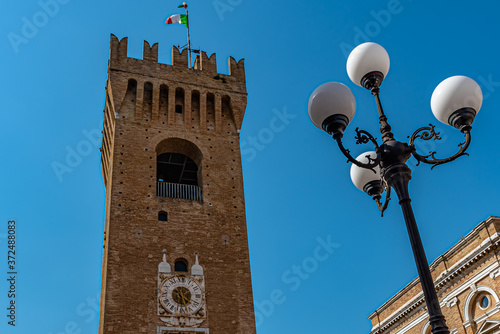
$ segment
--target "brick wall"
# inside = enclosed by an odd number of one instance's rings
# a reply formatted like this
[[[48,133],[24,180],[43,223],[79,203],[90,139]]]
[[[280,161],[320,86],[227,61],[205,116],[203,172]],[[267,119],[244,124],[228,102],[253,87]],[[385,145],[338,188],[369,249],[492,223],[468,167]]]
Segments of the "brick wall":
[[[209,328],[211,334],[226,333],[255,333],[255,328],[245,212],[239,133],[246,106],[246,87],[243,61],[229,60],[230,75],[217,74],[214,54],[209,58],[204,52],[195,59],[195,68],[187,68],[187,51],[181,52],[173,47],[173,65],[158,64],[158,46],[144,43],[144,60],[127,58],[127,39],[119,40],[112,34],[102,153],[102,167],[106,191],[106,208],[101,305],[99,333],[156,333],[157,326],[165,326],[157,315],[157,269],[162,257],[162,250],[167,249],[167,260],[172,266],[176,258],[185,258],[192,266],[196,252],[205,274],[207,319],[200,327]],[[178,143],[185,142],[198,148],[199,185],[203,192],[203,202],[156,196],[156,155],[161,152],[169,138],[175,138]],[[168,212],[168,222],[158,221],[158,211]],[[178,145],[180,153],[190,156],[189,145]],[[182,113],[176,112],[176,104],[183,106]]]

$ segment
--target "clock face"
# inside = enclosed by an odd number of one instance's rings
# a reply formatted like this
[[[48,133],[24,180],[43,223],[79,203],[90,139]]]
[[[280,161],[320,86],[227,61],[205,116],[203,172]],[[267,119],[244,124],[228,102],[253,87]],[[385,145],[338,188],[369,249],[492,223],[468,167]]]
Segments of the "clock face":
[[[170,312],[177,315],[191,315],[198,311],[201,308],[203,299],[203,293],[199,283],[190,277],[182,276],[175,276],[169,278],[162,282],[160,289],[160,301],[163,307]]]

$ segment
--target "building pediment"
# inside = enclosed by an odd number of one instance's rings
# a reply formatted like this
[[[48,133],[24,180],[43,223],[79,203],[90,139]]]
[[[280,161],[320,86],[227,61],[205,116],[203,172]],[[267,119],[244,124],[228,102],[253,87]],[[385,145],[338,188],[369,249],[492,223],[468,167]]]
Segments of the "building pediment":
[[[483,322],[483,323],[478,329],[475,334],[493,334],[500,333],[500,321],[496,320],[487,320]]]

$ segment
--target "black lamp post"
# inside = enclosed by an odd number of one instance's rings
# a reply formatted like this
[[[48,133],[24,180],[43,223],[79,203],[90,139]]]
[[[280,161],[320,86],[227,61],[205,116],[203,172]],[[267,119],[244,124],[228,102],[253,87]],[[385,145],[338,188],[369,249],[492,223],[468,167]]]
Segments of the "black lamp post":
[[[354,159],[342,143],[343,133],[355,113],[356,103],[351,90],[341,83],[331,82],[323,84],[314,91],[309,100],[308,109],[309,116],[314,125],[330,134],[337,142],[340,149],[352,164],[351,177],[355,186],[364,191],[374,199],[382,214],[389,204],[391,187],[396,191],[403,213],[430,318],[430,323],[433,334],[450,334],[442,313],[412,209],[408,188],[408,184],[411,177],[411,170],[405,163],[412,155],[420,162],[432,164],[432,167],[452,161],[464,154],[470,143],[470,135],[471,125],[482,104],[482,94],[479,85],[472,79],[462,76],[449,77],[438,85],[431,98],[431,109],[438,120],[459,129],[465,135],[465,141],[459,145],[459,151],[452,156],[444,159],[435,158],[436,151],[425,155],[417,153],[414,143],[415,139],[430,140],[441,140],[433,125],[420,128],[413,133],[408,144],[395,140],[382,107],[379,96],[380,86],[389,69],[389,56],[383,47],[374,43],[364,43],[353,49],[347,61],[347,71],[350,78],[354,83],[369,90],[375,98],[379,115],[380,129],[383,144],[379,145],[374,137],[366,131],[356,129],[357,144],[372,142],[376,151],[366,152]],[[385,190],[385,199],[382,204],[381,198]]]

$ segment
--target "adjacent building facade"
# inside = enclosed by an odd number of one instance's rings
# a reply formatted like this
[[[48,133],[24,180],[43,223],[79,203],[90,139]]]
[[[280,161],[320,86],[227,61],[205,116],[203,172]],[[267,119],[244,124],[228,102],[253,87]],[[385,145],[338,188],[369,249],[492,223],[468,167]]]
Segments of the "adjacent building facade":
[[[127,37],[120,41],[112,34],[105,104],[101,164],[106,193],[106,207],[99,333],[193,334],[198,333],[225,334],[255,334],[255,327],[239,140],[239,134],[247,102],[244,62],[229,58],[229,75],[218,74],[215,54],[209,57],[203,52],[196,57],[194,67],[189,67],[187,50],[181,52],[174,46],[172,52],[172,65],[158,63],[158,44],[144,43],[143,60],[127,57]]]
[[[435,260],[430,266],[442,310],[451,333],[468,334],[500,334],[500,217],[488,217],[450,249]],[[431,334],[429,320],[423,295],[418,278],[416,278],[369,316],[373,326],[370,334]]]

